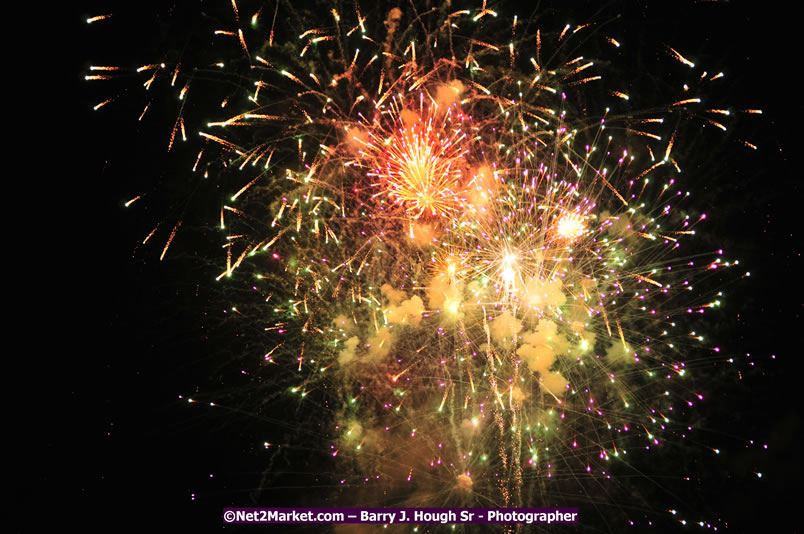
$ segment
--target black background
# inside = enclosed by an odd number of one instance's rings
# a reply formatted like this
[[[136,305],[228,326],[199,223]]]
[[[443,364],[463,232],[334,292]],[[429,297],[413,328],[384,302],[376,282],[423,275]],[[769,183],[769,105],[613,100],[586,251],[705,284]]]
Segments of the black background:
[[[41,242],[47,253],[37,286],[41,296],[29,312],[31,329],[20,374],[28,392],[21,411],[26,457],[17,490],[25,503],[35,504],[40,520],[78,524],[90,531],[149,525],[159,515],[159,522],[151,530],[218,530],[222,505],[248,505],[262,474],[257,436],[282,439],[270,419],[228,409],[191,406],[177,398],[217,384],[237,400],[240,385],[230,376],[244,350],[226,339],[226,325],[214,316],[220,295],[199,286],[197,281],[218,274],[198,258],[187,257],[162,264],[137,251],[144,220],[160,220],[159,212],[134,217],[121,206],[138,187],[172,179],[188,165],[165,156],[165,145],[151,142],[156,132],[134,124],[138,111],[92,112],[100,94],[82,78],[104,41],[83,20],[89,15],[114,11],[114,7],[87,6],[62,13],[55,30],[60,78],[46,85],[48,122],[38,131],[55,163],[33,185],[54,192]],[[800,327],[800,177],[797,146],[800,141],[801,99],[795,80],[800,40],[790,14],[765,4],[716,2],[644,3],[615,3],[635,28],[635,37],[667,44],[689,55],[711,58],[728,75],[727,100],[736,107],[764,109],[764,114],[747,122],[742,137],[758,144],[761,150],[732,157],[732,147],[703,147],[724,159],[721,174],[696,186],[711,204],[711,232],[724,238],[730,257],[738,257],[753,276],[732,289],[716,335],[741,362],[744,375],[700,407],[717,418],[708,421],[713,443],[723,443],[723,453],[704,467],[694,498],[707,500],[694,508],[710,510],[736,533],[774,524],[772,531],[795,532],[795,489],[801,479],[799,453]],[[314,472],[321,460],[300,453],[298,475],[287,465],[287,479],[269,491],[276,503],[317,505]],[[159,37],[145,33],[141,40],[115,44],[126,61],[158,46]],[[567,20],[582,20],[597,9],[593,2],[569,2]],[[766,452],[740,445],[750,439],[769,444]],[[55,502],[67,504],[60,516],[43,508]],[[626,528],[614,525],[600,531],[617,532]],[[748,474],[761,470],[761,480]]]

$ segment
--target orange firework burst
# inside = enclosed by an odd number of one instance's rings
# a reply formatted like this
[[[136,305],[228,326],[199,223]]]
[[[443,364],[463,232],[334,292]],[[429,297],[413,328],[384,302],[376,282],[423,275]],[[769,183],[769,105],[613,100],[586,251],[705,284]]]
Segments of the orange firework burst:
[[[467,137],[463,124],[469,120],[456,105],[441,106],[428,94],[421,92],[417,103],[406,105],[396,98],[392,98],[388,109],[381,111],[369,130],[369,141],[360,152],[363,163],[369,170],[368,175],[376,180],[371,186],[382,189],[374,197],[387,195],[394,204],[401,205],[414,220],[424,216],[444,216],[454,212],[463,204],[459,192],[462,175],[462,159],[468,152],[465,141]]]

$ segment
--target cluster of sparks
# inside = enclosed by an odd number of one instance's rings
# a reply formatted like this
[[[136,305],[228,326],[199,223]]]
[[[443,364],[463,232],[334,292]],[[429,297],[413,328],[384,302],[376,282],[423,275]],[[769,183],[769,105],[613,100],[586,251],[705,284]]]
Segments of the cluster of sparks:
[[[207,177],[235,173],[239,183],[218,213],[227,256],[222,276],[245,279],[264,300],[253,321],[265,321],[265,350],[259,372],[303,403],[326,404],[323,427],[339,472],[334,499],[393,506],[446,504],[516,506],[562,504],[568,487],[581,488],[581,499],[620,492],[614,473],[634,450],[649,450],[688,434],[682,414],[702,398],[688,375],[718,351],[689,327],[692,318],[719,304],[718,294],[705,299],[691,289],[695,274],[734,266],[719,251],[693,257],[680,252],[706,215],[692,217],[684,211],[689,195],[677,186],[683,163],[673,157],[681,120],[724,128],[729,111],[707,108],[694,90],[647,113],[579,110],[570,95],[597,92],[616,104],[631,102],[627,93],[604,86],[593,61],[565,51],[576,34],[598,36],[614,53],[621,43],[596,33],[593,25],[569,27],[552,34],[525,28],[520,20],[485,7],[454,11],[449,4],[414,14],[394,8],[369,16],[356,5],[346,14],[333,9],[326,24],[299,33],[295,57],[274,40],[278,8],[257,11],[244,25],[244,8],[233,1],[229,27],[215,31],[216,38],[232,41],[247,62],[253,90],[224,98],[220,114],[240,98],[242,110],[203,125],[194,171]],[[209,77],[180,63],[141,66],[148,92],[159,81],[174,87],[183,102]],[[163,231],[162,258],[181,236],[180,219]],[[182,103],[169,143],[191,136]],[[93,67],[88,79],[113,79],[118,67]],[[510,40],[498,44],[473,37],[495,31]],[[689,70],[694,64],[671,48],[667,55]],[[694,73],[700,83],[715,83],[723,74]]]

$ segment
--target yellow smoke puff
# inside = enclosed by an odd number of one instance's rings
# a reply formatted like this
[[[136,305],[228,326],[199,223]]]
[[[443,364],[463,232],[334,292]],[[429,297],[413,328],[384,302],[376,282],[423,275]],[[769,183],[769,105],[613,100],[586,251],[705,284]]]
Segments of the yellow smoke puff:
[[[381,293],[393,304],[397,304],[406,298],[406,295],[404,291],[398,290],[393,289],[390,284],[384,284],[381,288]]]
[[[533,279],[526,285],[524,297],[524,300],[529,307],[542,310],[549,306],[560,306],[566,303],[566,296],[563,289],[561,280],[556,279],[546,280]]]
[[[517,349],[516,353],[528,366],[532,372],[538,372],[547,371],[555,361],[555,356],[553,351],[549,346],[542,344],[524,344]]]
[[[392,342],[392,336],[389,328],[383,327],[378,330],[374,336],[369,337],[366,344],[369,358],[378,359],[382,358],[388,354],[391,348]]]
[[[359,342],[359,338],[356,336],[351,336],[344,344],[344,348],[340,352],[338,356],[338,360],[341,365],[345,365],[349,363],[354,359],[355,355],[355,350]]]
[[[464,84],[459,80],[454,80],[448,83],[440,84],[436,89],[435,100],[439,108],[446,108],[459,102],[464,90]]]
[[[562,396],[567,385],[568,381],[558,372],[547,372],[540,376],[539,381],[546,393],[552,394],[558,397]]]
[[[504,313],[496,317],[490,324],[490,331],[493,340],[500,342],[511,342],[515,340],[519,331],[521,330],[522,326],[521,322],[513,316],[510,310],[506,310]]]
[[[421,320],[422,313],[424,312],[424,307],[422,299],[418,296],[414,296],[409,299],[402,301],[398,306],[392,305],[385,311],[386,318],[389,323],[404,324],[418,325]]]

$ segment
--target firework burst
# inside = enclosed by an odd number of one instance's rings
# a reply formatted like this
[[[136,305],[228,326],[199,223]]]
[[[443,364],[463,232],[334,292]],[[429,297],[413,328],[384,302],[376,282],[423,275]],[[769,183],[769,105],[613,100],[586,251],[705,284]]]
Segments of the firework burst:
[[[157,61],[136,68],[149,95],[159,84],[176,92],[182,102],[166,147],[172,151],[178,139],[196,137],[193,170],[227,193],[214,215],[225,250],[221,276],[248,283],[260,300],[237,310],[265,329],[258,337],[264,348],[253,373],[276,394],[297,398],[299,412],[311,416],[333,464],[331,503],[405,506],[442,504],[522,506],[608,502],[628,517],[629,479],[616,476],[635,464],[629,458],[684,438],[688,409],[701,398],[689,376],[712,356],[690,345],[703,339],[690,328],[691,318],[718,304],[717,296],[690,298],[694,275],[734,265],[717,252],[691,256],[680,251],[704,217],[685,213],[689,195],[677,185],[683,164],[673,150],[684,133],[703,124],[723,129],[728,112],[705,105],[697,88],[723,77],[696,71],[679,96],[639,111],[622,87],[606,87],[604,70],[582,52],[615,56],[620,43],[593,23],[550,30],[481,3],[461,10],[448,2],[434,7],[362,11],[358,4],[326,9],[326,17],[281,4],[253,11],[234,1],[207,55],[234,54],[228,62]],[[149,232],[145,241],[161,239],[160,259],[169,256],[187,223],[180,219]],[[201,92],[205,103],[221,93],[220,106],[203,122],[184,104]],[[89,80],[117,78],[117,67],[93,67]],[[296,36],[286,37],[276,21],[287,17],[300,25]],[[672,48],[666,57],[688,71],[695,65]]]

